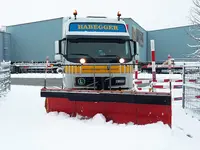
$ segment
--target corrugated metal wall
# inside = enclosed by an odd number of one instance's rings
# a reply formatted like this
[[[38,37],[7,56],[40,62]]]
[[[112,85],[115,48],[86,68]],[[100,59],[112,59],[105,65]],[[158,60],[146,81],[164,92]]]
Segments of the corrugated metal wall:
[[[0,32],[0,61],[4,60],[6,61],[10,61],[10,57],[11,45],[11,35],[8,33],[4,32]]]
[[[5,40],[5,36],[9,36],[10,38],[10,34],[5,34],[4,39],[2,40],[2,33],[0,33],[0,60],[4,58],[9,59],[13,61],[45,61],[47,55],[51,59],[49,60],[54,60],[54,55],[55,47],[54,45],[55,41],[62,38],[62,24],[63,18],[55,18],[57,19],[47,20],[32,23],[17,25],[7,27],[7,32],[11,33],[11,51],[9,47],[5,54],[5,51],[2,47],[2,41],[6,41]],[[130,18],[124,18],[124,21],[128,24],[130,36],[135,40],[139,42],[139,51],[138,49],[139,57],[139,61],[151,61],[151,57],[150,40],[153,39],[155,40],[156,56],[156,61],[163,61],[167,59],[168,54],[170,54],[175,58],[182,58],[189,54],[193,53],[197,48],[191,48],[186,44],[190,44],[192,45],[197,43],[188,35],[189,26],[185,27],[182,27],[167,29],[152,31],[148,31],[148,32],[133,20]]]
[[[11,39],[12,41],[11,60],[14,61],[44,61],[46,58],[46,56],[49,56],[50,60],[54,60],[54,42],[57,40],[62,38],[62,19],[64,18],[56,18],[58,19],[47,20],[31,23],[16,25],[7,27],[7,31],[12,35]],[[135,36],[135,40],[136,40],[140,41],[140,45],[138,53],[140,54],[140,61],[146,61],[147,57],[146,50],[147,49],[146,45],[146,37],[147,39],[146,31],[130,18],[125,18],[124,20],[129,26],[129,30],[131,37]]]
[[[177,58],[184,58],[188,56],[186,55],[193,53],[198,48],[192,48],[188,46],[188,44],[195,45],[198,43],[188,35],[190,26],[184,26],[186,27],[182,27],[167,29],[152,31],[148,32],[148,51],[152,51],[150,49],[150,40],[153,39],[155,40],[155,44],[156,58],[157,61],[162,61],[167,59],[169,53],[172,57]],[[151,60],[151,56],[149,53],[148,60]]]
[[[50,60],[54,60],[55,44],[54,46],[55,41],[61,39],[62,37],[62,18],[57,18],[55,19],[42,21],[31,23],[16,25],[7,27],[7,32],[11,33],[11,38],[12,42],[11,47],[12,45],[11,56],[11,60],[14,61],[45,61],[47,55],[48,56]]]

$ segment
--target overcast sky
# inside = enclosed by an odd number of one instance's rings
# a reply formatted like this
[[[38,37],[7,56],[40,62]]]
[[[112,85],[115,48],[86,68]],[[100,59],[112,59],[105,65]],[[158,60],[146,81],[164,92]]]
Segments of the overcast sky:
[[[189,19],[189,10],[193,5],[191,0],[120,0],[60,0],[0,0],[0,25],[10,25],[30,22],[48,19],[67,16],[71,16],[74,9],[77,9],[79,17],[84,17],[90,15],[98,15],[112,17],[116,17],[117,11],[120,10],[122,14],[122,17],[130,17],[138,23],[147,30],[152,30],[186,25],[190,24]]]

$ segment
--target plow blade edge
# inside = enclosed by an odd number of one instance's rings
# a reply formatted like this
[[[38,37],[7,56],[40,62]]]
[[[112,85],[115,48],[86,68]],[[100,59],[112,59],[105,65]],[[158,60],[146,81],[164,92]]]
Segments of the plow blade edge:
[[[111,120],[116,123],[126,123],[133,122],[134,124],[143,125],[153,123],[160,121],[167,124],[171,127],[171,118],[172,114],[171,109],[171,95],[167,93],[145,93],[139,92],[141,93],[121,92],[101,92],[89,91],[91,92],[83,91],[78,91],[74,90],[72,91],[51,89],[41,89],[41,97],[46,97],[45,104],[46,111],[49,112],[57,111],[58,112],[64,112],[72,116],[78,114],[84,117],[91,118],[95,115],[99,113],[103,114],[107,121]]]

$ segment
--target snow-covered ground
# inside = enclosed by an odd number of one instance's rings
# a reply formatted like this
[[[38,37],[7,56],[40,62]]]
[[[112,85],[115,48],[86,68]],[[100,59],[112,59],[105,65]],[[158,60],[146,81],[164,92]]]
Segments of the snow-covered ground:
[[[49,78],[62,78],[63,75],[62,74],[48,73],[49,74],[41,73],[25,73],[21,74],[11,74],[11,78],[46,78],[44,77]]]
[[[199,149],[200,143],[200,121],[191,117],[191,115],[185,113],[181,106],[181,101],[173,101],[172,118],[172,129],[160,122],[153,124],[140,126],[131,124],[126,125],[124,124],[114,124],[111,122],[106,122],[103,116],[99,114],[89,120],[80,120],[78,118],[70,118],[67,114],[61,113],[46,113],[44,106],[44,100],[46,99],[40,97],[40,90],[42,87],[12,85],[11,90],[6,97],[0,98],[0,150],[28,150],[64,150],[68,149],[73,150],[99,150],[112,150],[110,149],[119,150],[164,150],[182,150]],[[44,77],[44,74],[36,75],[38,74],[21,74],[14,77],[22,77],[39,78]],[[182,89],[177,89],[172,91],[172,97],[182,97]],[[151,78],[151,74],[140,74],[138,78]],[[63,76],[56,74],[48,74],[48,78],[57,78]],[[169,75],[157,75],[158,79],[168,79]],[[181,75],[174,75],[170,78],[181,79]]]
[[[119,150],[162,150],[184,150],[199,149],[200,133],[200,122],[185,113],[181,107],[181,101],[177,102],[173,102],[173,125],[172,129],[165,125],[159,122],[159,123],[142,126],[132,125],[133,124],[126,125],[122,124],[122,125],[113,124],[110,122],[106,123],[103,117],[99,114],[92,119],[86,121],[75,118],[71,118],[67,115],[63,113],[52,113],[46,114],[44,106],[44,98],[40,98],[40,89],[43,87],[23,86],[13,86],[11,88],[11,92],[5,97],[0,99],[0,149],[3,150],[48,150],[64,150],[68,149],[73,150],[112,150],[110,149]]]
[[[156,74],[156,78],[157,80],[170,79],[182,79],[182,75],[180,74]],[[138,79],[152,79],[152,74],[148,73],[141,73],[138,75]]]
[[[62,78],[63,75],[61,74],[57,74],[49,73],[45,75],[45,73],[25,73],[21,74],[11,74],[11,77],[14,78],[45,78],[46,75],[46,78]],[[142,78],[151,79],[152,77],[152,75],[147,73],[140,73],[138,76],[139,80],[140,78],[144,79]],[[167,74],[157,74],[156,77],[160,79],[169,79],[170,76]],[[175,74],[171,75],[171,78],[176,79],[180,79],[181,77],[181,75],[179,74]]]

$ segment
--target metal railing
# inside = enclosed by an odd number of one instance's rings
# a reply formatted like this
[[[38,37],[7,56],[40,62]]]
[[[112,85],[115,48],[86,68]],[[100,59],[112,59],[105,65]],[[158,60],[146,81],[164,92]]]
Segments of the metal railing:
[[[196,65],[184,65],[183,68],[183,96],[182,107],[191,114],[199,119],[200,119],[200,66],[198,65],[194,66]]]
[[[122,64],[118,63],[120,64],[111,64],[107,65],[97,64],[63,64],[62,66],[63,72],[62,70],[63,77],[65,73],[70,79],[72,77],[77,78],[77,81],[73,79],[67,81],[74,82],[72,85],[78,88],[83,89],[93,89],[95,90],[100,89],[98,88],[104,89],[108,89],[110,90],[116,86],[125,86],[127,84],[126,81],[125,77],[129,74],[131,78],[128,79],[132,81],[133,71],[134,69],[133,64]],[[83,84],[85,85],[77,85],[79,79],[80,81],[80,82],[87,82]],[[44,84],[45,89],[47,85],[47,80],[45,77]],[[122,79],[124,83],[114,83],[117,82],[122,82]],[[126,76],[118,76],[119,74],[124,75]],[[70,85],[71,85],[71,83],[67,83]],[[85,81],[82,81],[80,80],[84,80]],[[62,87],[64,86],[63,84]],[[70,74],[70,78],[69,76]],[[99,88],[98,87],[99,84]]]
[[[46,67],[46,62],[17,62],[19,63],[15,62],[17,63],[12,63],[11,68],[11,73],[15,74],[18,73],[16,74],[21,73],[44,73],[47,71],[45,70],[48,69],[47,73],[57,73],[57,69],[59,68],[59,63],[52,62],[52,64],[50,61],[50,66],[47,68]]]
[[[10,62],[0,62],[0,97],[3,96],[9,92],[11,88],[11,75],[10,66],[11,66]]]
[[[15,74],[26,73],[45,73],[46,71],[46,62],[13,62],[11,65],[11,73]],[[59,62],[50,62],[49,61],[50,65],[47,69],[47,73],[58,73],[58,69],[60,69],[60,66],[64,64],[65,63]],[[148,62],[139,62],[138,65],[138,70],[144,73],[151,73],[152,71],[152,70],[151,66],[147,68]],[[168,74],[168,67],[167,65],[163,66],[162,63],[156,63],[156,73],[161,74]],[[174,74],[178,74],[182,73],[182,65],[180,66],[172,67],[172,71]]]

